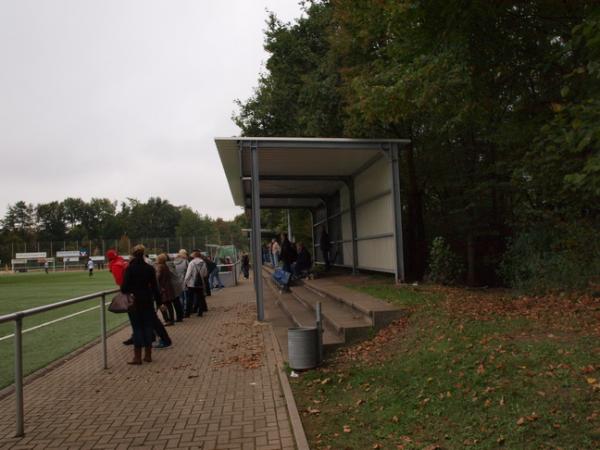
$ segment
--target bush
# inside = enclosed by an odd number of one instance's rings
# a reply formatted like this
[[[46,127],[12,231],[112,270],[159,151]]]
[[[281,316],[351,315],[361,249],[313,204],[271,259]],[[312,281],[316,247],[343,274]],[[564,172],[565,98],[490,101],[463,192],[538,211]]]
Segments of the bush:
[[[559,290],[564,291],[585,290],[600,273],[600,232],[590,223],[561,223],[556,225],[546,224],[539,224],[535,227],[521,232],[510,242],[500,266],[500,275],[509,286],[532,293],[540,293]]]
[[[451,249],[443,237],[436,237],[431,244],[429,259],[429,269],[428,280],[435,283],[446,284],[454,284],[458,282],[462,279],[464,272],[464,265],[461,260]]]

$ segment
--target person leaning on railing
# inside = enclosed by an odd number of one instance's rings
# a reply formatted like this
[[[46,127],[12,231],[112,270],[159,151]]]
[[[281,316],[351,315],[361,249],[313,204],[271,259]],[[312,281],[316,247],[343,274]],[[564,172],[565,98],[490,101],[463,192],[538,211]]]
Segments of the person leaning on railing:
[[[154,336],[153,332],[155,313],[153,303],[156,300],[160,301],[160,294],[154,269],[149,265],[145,263],[144,258],[145,246],[139,245],[132,250],[132,258],[124,274],[124,279],[121,288],[122,293],[133,294],[134,298],[134,304],[130,316],[133,328],[134,354],[133,360],[128,363],[138,365],[142,364],[142,348],[145,349],[143,361],[148,362],[152,361],[151,353]]]
[[[215,257],[215,261],[212,261],[209,256],[207,261],[206,259],[205,261],[207,265],[207,270],[209,274],[209,287],[214,288],[212,289],[224,288],[224,286],[220,279],[219,275],[220,269],[218,265],[218,259],[219,258]]]

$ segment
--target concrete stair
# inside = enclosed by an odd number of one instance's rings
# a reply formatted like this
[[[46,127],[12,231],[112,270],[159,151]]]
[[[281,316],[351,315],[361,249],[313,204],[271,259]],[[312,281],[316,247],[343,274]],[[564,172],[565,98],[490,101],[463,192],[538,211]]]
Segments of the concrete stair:
[[[297,281],[290,288],[289,292],[282,291],[272,279],[273,268],[263,266],[263,276],[265,288],[270,290],[275,296],[277,304],[294,325],[304,327],[315,326],[317,303],[321,303],[321,312],[323,320],[323,344],[326,352],[345,344],[367,339],[373,330],[378,329],[403,316],[405,312],[397,307],[363,293],[347,288],[329,279],[321,279]]]

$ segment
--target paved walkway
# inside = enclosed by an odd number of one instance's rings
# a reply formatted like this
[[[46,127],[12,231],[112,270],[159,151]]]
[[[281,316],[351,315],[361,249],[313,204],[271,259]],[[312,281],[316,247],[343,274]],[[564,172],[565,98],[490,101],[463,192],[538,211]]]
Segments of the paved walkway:
[[[25,387],[25,438],[14,439],[14,395],[0,400],[0,448],[102,448],[158,448],[247,449],[295,449],[294,442],[285,401],[278,378],[273,334],[269,326],[256,323],[253,288],[251,281],[243,281],[238,287],[225,289],[208,298],[210,311],[201,318],[193,317],[168,329],[174,342],[173,348],[153,351],[154,362],[140,366],[127,366],[126,361],[131,358],[132,349],[120,344],[130,333],[129,327],[110,337],[108,342],[109,370],[101,370],[100,346],[95,346]]]

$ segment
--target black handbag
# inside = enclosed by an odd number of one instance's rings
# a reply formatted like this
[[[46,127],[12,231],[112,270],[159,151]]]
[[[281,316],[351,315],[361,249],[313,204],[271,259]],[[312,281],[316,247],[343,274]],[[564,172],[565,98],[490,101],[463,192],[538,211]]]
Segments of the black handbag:
[[[125,313],[129,312],[133,308],[134,302],[134,298],[133,294],[117,293],[108,307],[108,311],[115,313]]]

